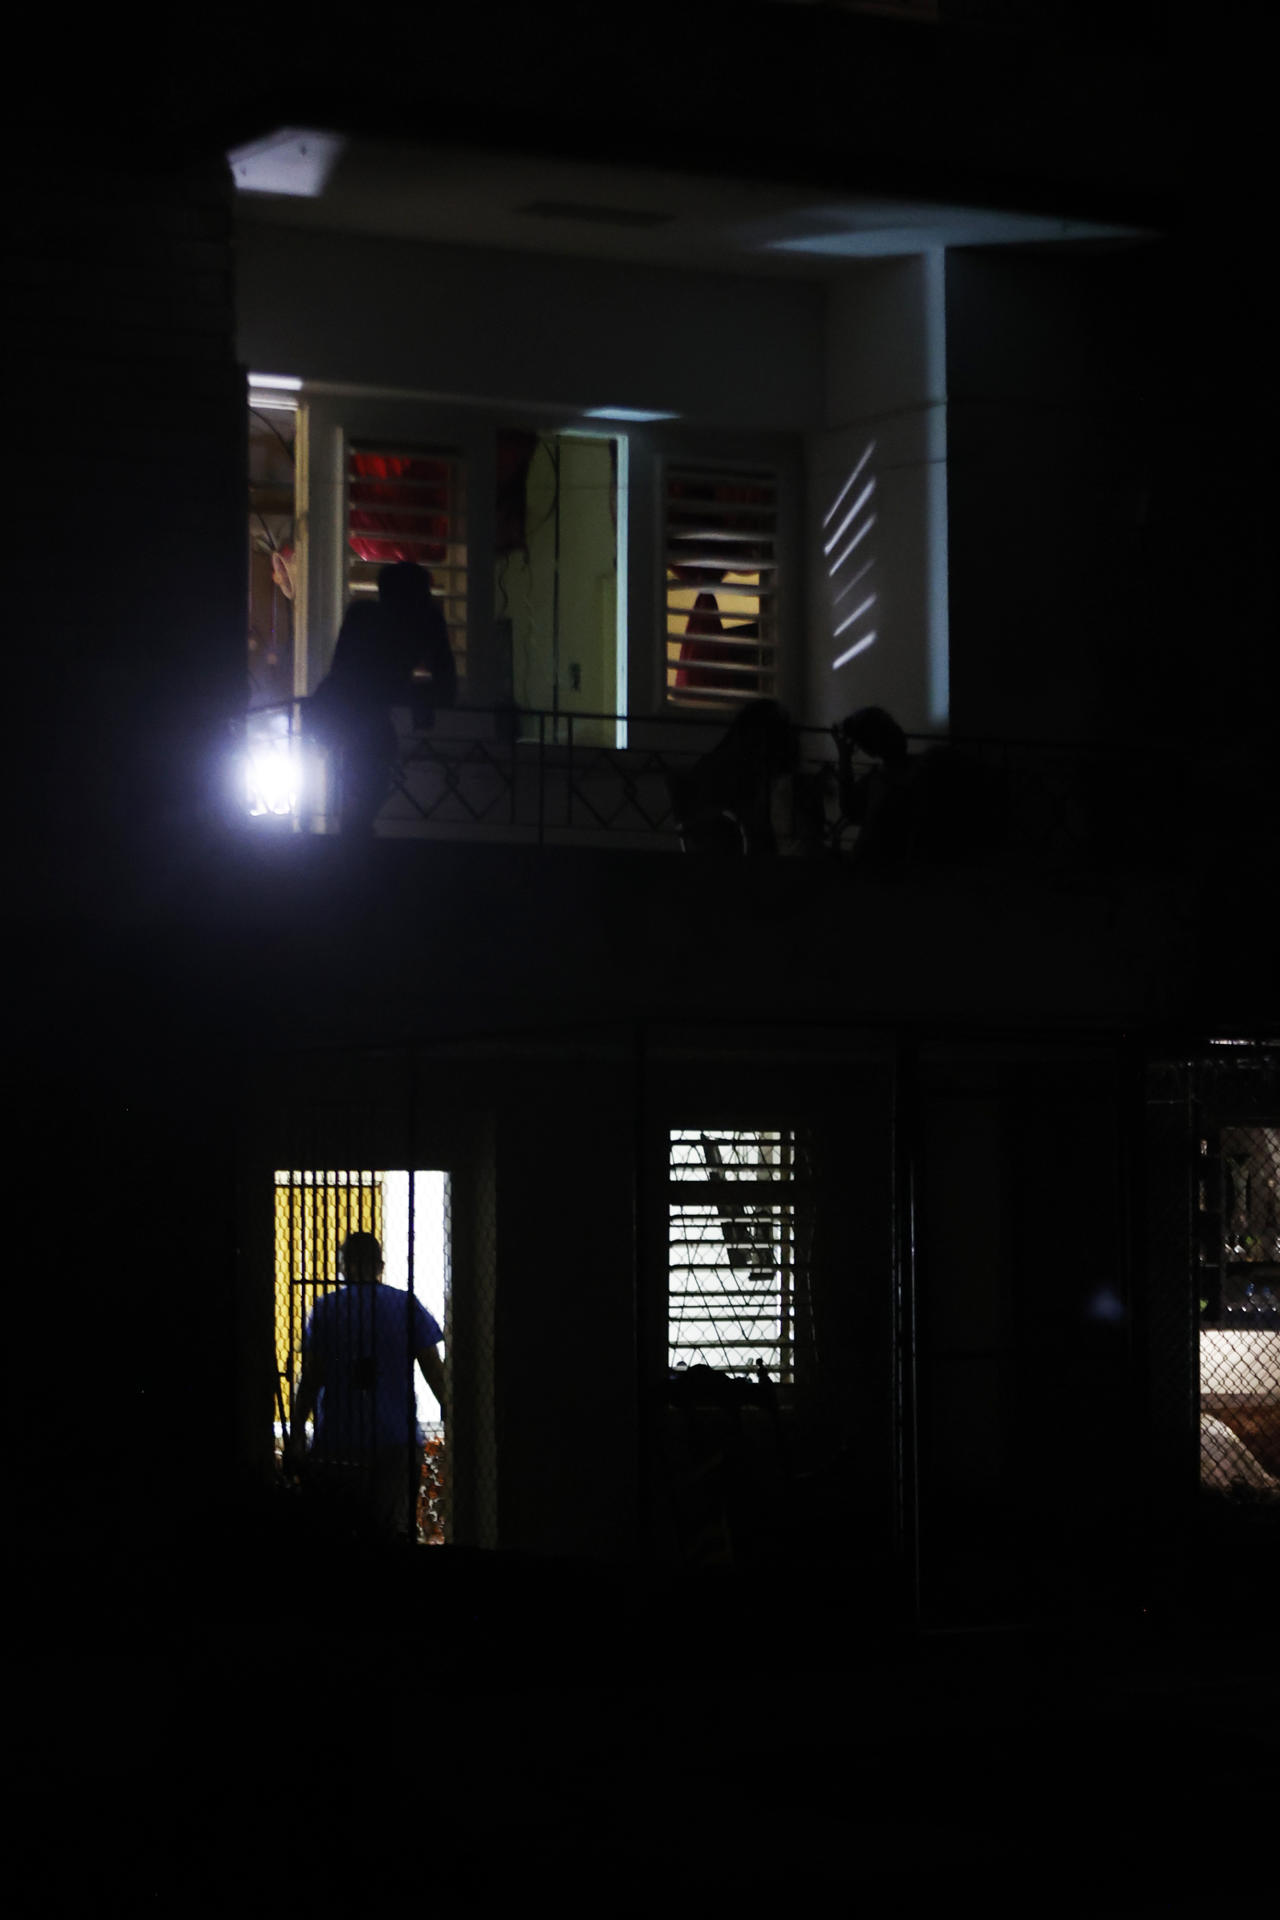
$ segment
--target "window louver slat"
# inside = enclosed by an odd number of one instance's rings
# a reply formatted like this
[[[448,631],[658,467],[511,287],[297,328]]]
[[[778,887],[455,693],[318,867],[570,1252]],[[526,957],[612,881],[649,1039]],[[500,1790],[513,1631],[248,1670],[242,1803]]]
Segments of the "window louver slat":
[[[448,627],[460,680],[466,671],[468,562],[465,469],[462,459],[452,451],[385,446],[352,445],[347,454],[347,585],[349,601],[376,593],[378,575],[382,566],[405,560],[428,568]]]
[[[728,1373],[750,1373],[762,1365],[774,1379],[787,1383],[792,1377],[795,1229],[792,1181],[794,1142],[790,1132],[677,1130],[670,1136],[668,1252],[668,1364],[676,1370],[701,1364]]]
[[[774,696],[776,692],[777,486],[771,474],[681,466],[667,469],[664,517],[666,593],[666,692],[671,704],[698,707],[733,706],[746,699]]]

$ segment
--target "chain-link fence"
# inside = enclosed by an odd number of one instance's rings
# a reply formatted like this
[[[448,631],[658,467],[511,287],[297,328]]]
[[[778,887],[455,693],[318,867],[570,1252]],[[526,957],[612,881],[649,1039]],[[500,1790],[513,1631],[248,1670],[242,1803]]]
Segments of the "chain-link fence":
[[[1197,1197],[1200,1228],[1198,1276],[1201,1485],[1239,1500],[1280,1501],[1280,1111],[1272,1122],[1223,1120],[1213,1109],[1205,1111],[1198,1149],[1200,1172]]]

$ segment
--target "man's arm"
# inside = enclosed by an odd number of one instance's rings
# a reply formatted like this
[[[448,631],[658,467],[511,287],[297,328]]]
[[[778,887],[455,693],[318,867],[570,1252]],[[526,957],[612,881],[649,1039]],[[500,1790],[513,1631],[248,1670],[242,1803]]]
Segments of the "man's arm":
[[[309,1355],[304,1355],[300,1378],[294,1395],[290,1431],[284,1450],[284,1463],[287,1470],[298,1470],[306,1457],[306,1422],[314,1415],[321,1383],[318,1369]]]

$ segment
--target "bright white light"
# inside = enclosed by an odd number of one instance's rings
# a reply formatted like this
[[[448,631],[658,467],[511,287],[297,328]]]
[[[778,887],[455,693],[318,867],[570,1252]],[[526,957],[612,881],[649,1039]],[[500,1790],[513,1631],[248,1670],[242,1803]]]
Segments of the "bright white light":
[[[829,553],[868,502],[875,489],[875,478],[871,477],[834,532],[824,544],[824,553]]]
[[[876,523],[876,514],[871,514],[867,520],[855,535],[853,539],[837,561],[829,569],[829,577],[833,577],[840,569]]]
[[[302,782],[299,743],[291,738],[258,743],[249,749],[246,759],[246,786],[249,814],[256,817],[266,815],[286,816],[295,812]]]
[[[867,446],[847,478],[835,500],[824,516],[823,527],[829,524],[858,478],[870,458],[876,444],[873,439]]]
[[[637,409],[617,406],[606,406],[583,409],[584,418],[613,420],[622,422],[643,423],[676,419],[680,417],[676,412]]]
[[[864,615],[875,603],[877,595],[872,593],[834,629],[833,637],[837,637]]]
[[[227,155],[238,191],[312,198],[319,198],[346,143],[343,136],[314,130],[283,128],[256,142],[231,150]]]
[[[306,764],[303,739],[292,730],[292,717],[289,708],[277,708],[248,716],[244,758],[245,798],[249,814],[255,817],[270,815],[281,817],[298,813],[300,797],[305,789]]]
[[[874,630],[856,643],[832,662],[832,670],[839,669],[868,648],[873,644],[877,636]]]
[[[282,376],[251,372],[247,376],[248,386],[270,388],[285,391],[300,391],[303,384],[302,379],[294,376]]]

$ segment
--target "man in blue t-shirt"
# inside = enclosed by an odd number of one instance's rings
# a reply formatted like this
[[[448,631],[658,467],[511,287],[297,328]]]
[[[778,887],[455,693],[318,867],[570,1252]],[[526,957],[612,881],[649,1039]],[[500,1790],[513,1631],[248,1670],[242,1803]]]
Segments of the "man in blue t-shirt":
[[[382,1282],[383,1262],[380,1241],[368,1232],[354,1232],[344,1240],[337,1260],[344,1285],[317,1300],[304,1335],[302,1369],[294,1400],[292,1429],[285,1457],[286,1470],[300,1472],[344,1506],[356,1525],[382,1533],[413,1534],[424,1437],[417,1423],[413,1373],[415,1361],[443,1410],[445,1387],[442,1361],[437,1350],[443,1334],[434,1319],[412,1295]],[[314,1440],[308,1456],[305,1444],[305,1424],[314,1413]]]

